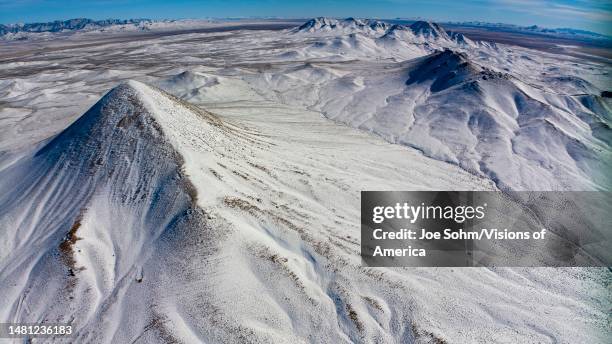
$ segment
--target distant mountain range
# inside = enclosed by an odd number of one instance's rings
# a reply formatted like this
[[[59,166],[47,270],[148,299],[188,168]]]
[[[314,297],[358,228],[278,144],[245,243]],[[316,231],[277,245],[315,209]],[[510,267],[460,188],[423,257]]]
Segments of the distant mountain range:
[[[591,39],[600,40],[610,40],[612,37],[602,34],[586,30],[567,28],[546,28],[535,25],[529,26],[520,26],[512,24],[482,22],[478,21],[471,21],[469,22],[447,22],[449,24],[467,27],[471,27],[487,29],[499,31],[510,32],[524,33],[539,34],[567,38]]]
[[[125,19],[127,20],[115,19],[95,20],[84,18],[76,18],[63,21],[57,20],[57,21],[42,23],[24,23],[6,25],[0,24],[0,36],[2,36],[10,33],[31,32],[39,33],[44,32],[57,32],[79,30],[89,28],[94,29],[116,25],[124,25],[129,24],[138,25],[144,22],[151,22],[151,19]]]

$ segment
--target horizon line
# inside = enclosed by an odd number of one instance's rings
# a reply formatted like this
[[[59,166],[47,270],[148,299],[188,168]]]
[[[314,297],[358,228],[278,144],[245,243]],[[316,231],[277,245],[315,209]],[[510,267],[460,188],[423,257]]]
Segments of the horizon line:
[[[129,17],[125,18],[115,17],[111,17],[96,19],[89,17],[74,17],[63,19],[57,19],[49,21],[16,22],[10,23],[0,23],[3,26],[8,26],[34,24],[41,24],[81,19],[96,21],[113,20],[136,20],[157,22],[164,21],[195,20],[234,20],[257,19],[274,19],[297,20],[309,20],[317,18],[347,19],[351,18],[358,19],[371,19],[384,21],[395,20],[418,21],[426,21],[435,23],[450,24],[464,24],[475,23],[504,25],[513,26],[519,28],[523,28],[536,27],[544,29],[551,29],[556,30],[567,29],[597,34],[605,37],[612,38],[612,35],[608,35],[601,32],[571,27],[556,27],[542,26],[537,24],[525,25],[521,25],[504,22],[491,22],[479,20],[457,21],[439,21],[433,20],[423,17],[397,17],[393,18],[373,17],[358,17],[350,16],[346,17],[334,16],[316,16],[312,17],[290,16],[230,16],[226,17],[185,17],[163,18],[151,19],[153,18],[141,18]]]

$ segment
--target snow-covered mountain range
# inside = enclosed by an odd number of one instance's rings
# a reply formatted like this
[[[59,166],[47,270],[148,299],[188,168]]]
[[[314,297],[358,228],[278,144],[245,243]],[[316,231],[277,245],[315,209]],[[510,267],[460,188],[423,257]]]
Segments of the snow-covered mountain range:
[[[117,19],[95,20],[84,18],[76,18],[63,21],[57,21],[42,23],[30,23],[10,24],[6,25],[0,24],[0,36],[5,35],[10,33],[14,34],[22,32],[38,33],[45,32],[61,32],[66,31],[99,29],[102,28],[115,25],[131,25],[145,27],[143,26],[152,22],[150,19],[131,19],[123,20]]]
[[[96,34],[130,33],[147,32],[160,32],[176,30],[189,30],[210,27],[216,25],[217,21],[200,19],[162,20],[140,19],[129,19],[125,20],[115,19],[95,20],[84,18],[78,18],[62,21],[57,21],[45,23],[10,24],[6,25],[0,24],[0,39],[7,41],[40,40],[53,40],[61,36],[71,35]]]

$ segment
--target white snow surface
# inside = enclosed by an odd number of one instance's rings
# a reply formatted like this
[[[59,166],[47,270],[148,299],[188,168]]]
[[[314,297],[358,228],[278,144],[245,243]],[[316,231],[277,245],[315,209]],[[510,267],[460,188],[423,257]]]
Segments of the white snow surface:
[[[104,343],[158,342],[359,343],[535,343],[606,343],[611,336],[607,316],[611,305],[608,269],[590,268],[363,268],[359,256],[360,190],[608,189],[610,102],[598,95],[609,83],[609,66],[512,46],[484,44],[444,33],[431,23],[414,31],[370,21],[319,19],[307,30],[200,33],[52,49],[15,58],[2,65],[0,76],[0,282],[0,322],[73,322],[77,335],[68,341]]]

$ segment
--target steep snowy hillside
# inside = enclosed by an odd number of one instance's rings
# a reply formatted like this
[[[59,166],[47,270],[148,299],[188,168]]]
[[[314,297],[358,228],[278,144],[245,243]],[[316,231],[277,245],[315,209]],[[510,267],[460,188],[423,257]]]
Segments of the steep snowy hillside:
[[[0,210],[1,231],[0,284],[4,296],[0,302],[0,317],[5,321],[34,321],[78,322],[80,341],[104,338],[125,342],[148,325],[159,320],[151,309],[154,296],[151,289],[140,287],[145,269],[154,276],[155,265],[147,264],[160,242],[170,240],[184,231],[205,231],[203,213],[195,207],[197,194],[191,182],[185,177],[183,158],[171,144],[169,135],[160,127],[159,119],[143,102],[133,82],[116,87],[76,122],[34,153],[0,172]],[[132,318],[126,309],[144,316]]]
[[[435,23],[426,21],[418,21],[410,25],[410,29],[414,32],[415,35],[423,37],[427,39],[436,39],[449,40],[450,38],[443,28],[439,25]]]

